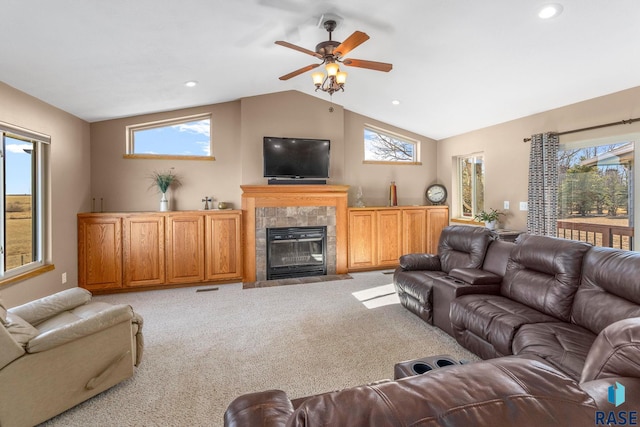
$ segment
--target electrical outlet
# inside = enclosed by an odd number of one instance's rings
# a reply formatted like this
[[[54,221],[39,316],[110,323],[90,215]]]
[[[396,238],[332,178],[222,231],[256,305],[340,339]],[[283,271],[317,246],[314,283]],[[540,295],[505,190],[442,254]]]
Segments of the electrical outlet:
[[[520,202],[520,206],[519,206],[521,211],[528,211],[528,202]]]
[[[503,209],[508,210],[510,208],[510,204],[509,201],[504,201],[503,205]]]
[[[67,281],[67,274],[65,271],[63,274],[62,272],[62,276],[61,278],[62,284],[65,284]]]

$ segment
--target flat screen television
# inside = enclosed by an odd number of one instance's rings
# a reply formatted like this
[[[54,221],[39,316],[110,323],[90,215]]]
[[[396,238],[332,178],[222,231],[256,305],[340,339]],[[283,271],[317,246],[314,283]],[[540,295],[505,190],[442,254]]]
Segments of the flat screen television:
[[[288,138],[282,137],[264,137],[263,142],[264,177],[297,179],[302,178],[329,178],[330,152],[330,140],[322,139]]]

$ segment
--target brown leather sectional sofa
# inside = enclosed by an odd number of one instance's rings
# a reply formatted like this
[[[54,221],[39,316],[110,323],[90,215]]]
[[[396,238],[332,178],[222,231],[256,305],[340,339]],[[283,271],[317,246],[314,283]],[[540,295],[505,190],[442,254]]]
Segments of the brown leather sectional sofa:
[[[489,231],[477,227],[450,226],[442,232],[438,254],[414,254],[402,256],[393,280],[402,305],[426,321],[452,334],[460,344],[487,360],[480,362],[449,367],[420,375],[291,400],[283,391],[274,390],[241,396],[230,404],[225,415],[225,426],[394,426],[409,425],[432,426],[561,426],[604,425],[608,422],[639,421],[640,395],[640,253],[593,247],[584,243],[538,236],[523,235],[516,244],[492,240]],[[623,385],[627,402],[612,402],[611,396],[620,390]]]

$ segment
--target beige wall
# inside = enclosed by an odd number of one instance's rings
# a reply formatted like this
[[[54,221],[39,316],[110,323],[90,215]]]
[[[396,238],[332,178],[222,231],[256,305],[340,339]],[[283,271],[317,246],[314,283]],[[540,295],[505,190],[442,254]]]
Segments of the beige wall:
[[[150,189],[148,175],[155,170],[163,170],[173,167],[184,185],[171,191],[172,210],[201,209],[203,196],[213,196],[216,201],[225,200],[239,207],[241,202],[241,185],[267,184],[267,179],[263,177],[262,145],[264,136],[303,137],[331,140],[330,184],[344,184],[363,187],[366,203],[374,205],[386,205],[390,180],[397,181],[400,204],[422,204],[424,190],[436,177],[436,141],[351,112],[327,101],[295,91],[287,91],[244,98],[239,101],[174,111],[91,123],[91,198],[95,198],[95,208],[99,212],[102,200],[103,211],[154,211],[158,209],[160,197],[154,189]],[[124,159],[126,139],[125,126],[170,118],[199,114],[212,112],[213,153],[217,161]],[[405,135],[422,141],[422,166],[363,165],[363,127],[365,123]],[[350,194],[353,203],[354,188]]]
[[[149,177],[154,171],[162,171],[172,169],[180,177],[182,186],[169,190],[168,195],[173,210],[196,210],[204,207],[202,200],[205,196],[214,198],[216,202],[221,201],[239,203],[238,193],[241,174],[240,131],[240,102],[236,101],[162,113],[144,115],[92,123],[91,128],[91,198],[95,200],[95,211],[158,211],[160,195],[155,188],[150,188],[151,181]],[[123,158],[126,151],[126,126],[177,117],[183,117],[205,113],[212,113],[212,135],[213,147],[212,151],[215,161],[199,160],[169,160],[127,159]]]
[[[242,160],[242,184],[253,185],[267,184],[267,179],[263,177],[262,145],[264,136],[285,137],[295,137],[319,139],[327,139],[331,140],[330,155],[330,170],[328,184],[344,184],[344,111],[341,106],[333,105],[333,112],[328,111],[331,106],[330,102],[295,91],[286,91],[277,93],[245,98],[241,100],[242,107],[241,130]]]
[[[351,186],[349,197],[350,206],[355,204],[355,194],[358,186],[363,189],[363,200],[365,205],[376,206],[384,206],[388,204],[389,188],[391,181],[395,181],[397,187],[398,201],[399,205],[425,205],[424,193],[428,185],[434,183],[436,179],[436,156],[437,142],[429,138],[400,129],[347,110],[345,114],[345,162],[347,166],[345,170],[345,183]],[[420,141],[420,157],[421,165],[400,165],[364,164],[363,129],[365,125],[374,126]]]
[[[483,151],[485,158],[485,208],[495,208],[503,211],[503,201],[510,201],[510,208],[502,225],[508,229],[526,230],[526,212],[518,210],[519,201],[527,201],[527,191],[529,152],[529,143],[523,143],[523,139],[535,133],[554,131],[559,132],[640,117],[640,87],[620,92],[537,114],[439,141],[437,150],[438,178],[452,193],[449,201],[453,217],[459,210],[455,202],[456,192],[452,178],[455,170],[452,166],[454,157]],[[592,139],[615,135],[625,135],[640,131],[640,122],[629,125],[616,126],[593,131],[561,136],[560,143],[579,139]],[[636,185],[636,206],[640,198],[638,194],[640,185]]]
[[[47,175],[49,186],[46,191],[47,207],[50,213],[50,220],[47,226],[48,234],[47,261],[55,264],[55,270],[25,281],[0,287],[0,296],[8,305],[13,306],[71,287],[77,286],[77,248],[76,213],[89,209],[90,179],[90,159],[89,124],[73,116],[10,87],[0,82],[0,121],[52,136],[49,149],[50,165]],[[67,283],[63,285],[60,278],[63,272],[67,273]]]

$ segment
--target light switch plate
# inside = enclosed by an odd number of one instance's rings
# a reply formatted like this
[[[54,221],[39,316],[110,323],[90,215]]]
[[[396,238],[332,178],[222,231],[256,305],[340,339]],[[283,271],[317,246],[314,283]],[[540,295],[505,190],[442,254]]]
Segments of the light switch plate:
[[[510,204],[509,201],[504,201],[503,205],[503,209],[509,210],[508,209],[510,208]]]
[[[520,202],[520,210],[523,211],[527,211],[528,209],[528,202]]]

